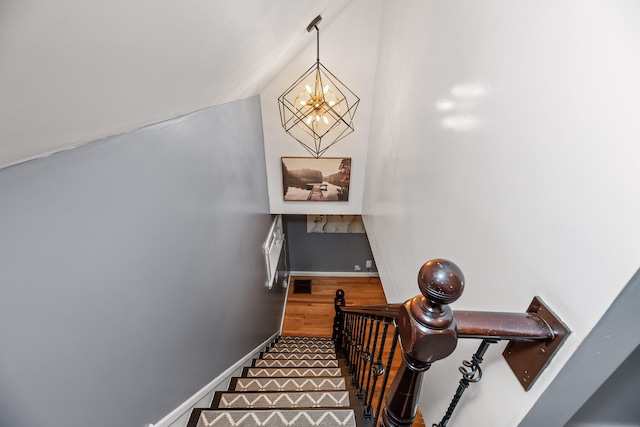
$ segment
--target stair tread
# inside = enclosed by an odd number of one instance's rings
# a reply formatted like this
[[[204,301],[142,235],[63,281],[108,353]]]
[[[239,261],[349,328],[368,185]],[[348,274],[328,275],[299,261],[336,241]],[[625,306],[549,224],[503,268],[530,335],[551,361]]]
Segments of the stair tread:
[[[334,353],[310,353],[288,352],[262,352],[260,358],[263,359],[310,359],[315,360],[332,359],[336,359],[338,356]]]
[[[247,368],[244,368],[242,376],[251,377],[249,378],[258,377],[320,377],[327,376],[332,377],[342,376],[348,374],[348,370],[338,367],[303,367],[299,368],[283,367],[251,367]]]
[[[281,377],[277,378],[261,377],[248,378],[244,377],[234,377],[231,381],[228,391],[292,391],[337,390],[344,390],[350,387],[350,378],[342,377]]]
[[[332,341],[322,342],[307,342],[300,341],[296,342],[276,342],[271,345],[272,348],[286,347],[295,348],[326,348],[335,349],[335,345]]]
[[[209,409],[196,409],[192,415],[187,427],[223,427],[250,426],[273,427],[289,426],[304,427],[310,426],[332,427],[339,426],[356,427],[354,409],[288,409],[266,410],[231,410]]]
[[[276,392],[217,392],[210,407],[218,409],[253,408],[310,408],[349,407],[352,400],[350,391],[344,390],[327,390],[323,391],[298,391]]]
[[[326,341],[333,342],[332,338],[324,337],[315,337],[293,336],[280,336],[277,340],[278,342],[283,341]]]
[[[330,353],[335,354],[335,347],[321,347],[313,348],[301,346],[281,346],[279,347],[271,347],[267,349],[267,353],[316,353],[323,354]]]
[[[280,368],[289,367],[340,367],[340,361],[336,359],[316,359],[318,360],[310,359],[254,359],[253,363],[253,367],[282,367]]]

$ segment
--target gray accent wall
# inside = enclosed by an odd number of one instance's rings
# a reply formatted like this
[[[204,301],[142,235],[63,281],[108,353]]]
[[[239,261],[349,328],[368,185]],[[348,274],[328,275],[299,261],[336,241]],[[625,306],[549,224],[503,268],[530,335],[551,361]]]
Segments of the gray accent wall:
[[[0,170],[0,426],[139,427],[159,420],[278,330],[284,298],[284,287],[264,288],[266,273],[261,247],[273,218],[269,213],[259,97],[253,97],[98,141],[47,157]]]
[[[521,422],[518,427],[532,427],[556,425],[570,427],[586,427],[590,426],[607,427],[634,427],[640,425],[640,411],[637,403],[640,390],[640,374],[637,368],[640,352],[640,312],[640,270],[638,270],[598,323],[589,334]]]
[[[611,426],[640,426],[640,407],[637,400],[640,395],[640,370],[636,367],[640,366],[640,345],[627,358],[568,422],[564,427]]]
[[[285,215],[289,258],[291,271],[336,272],[354,272],[354,265],[360,265],[365,272],[365,260],[373,260],[371,272],[377,272],[376,267],[366,234],[352,233],[307,233],[307,215]]]

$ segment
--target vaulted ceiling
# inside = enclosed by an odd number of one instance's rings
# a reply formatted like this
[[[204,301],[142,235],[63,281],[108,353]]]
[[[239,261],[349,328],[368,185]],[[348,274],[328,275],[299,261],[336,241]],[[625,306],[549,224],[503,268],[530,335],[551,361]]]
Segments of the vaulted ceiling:
[[[293,0],[183,0],[178,2],[165,0],[58,0],[3,0],[0,5],[0,167],[6,166],[211,106],[256,95],[314,38],[308,37],[304,27],[318,14],[322,14],[324,29],[352,0],[317,0],[313,2]]]

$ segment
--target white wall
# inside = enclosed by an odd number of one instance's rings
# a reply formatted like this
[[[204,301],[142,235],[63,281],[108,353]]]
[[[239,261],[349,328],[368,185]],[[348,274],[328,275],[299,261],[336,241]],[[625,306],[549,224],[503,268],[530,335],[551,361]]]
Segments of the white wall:
[[[463,269],[468,283],[464,295],[453,307],[459,309],[524,311],[534,295],[540,295],[572,329],[572,335],[531,391],[525,393],[495,347],[488,352],[483,381],[468,391],[452,421],[457,425],[514,426],[519,422],[624,287],[640,264],[640,79],[640,3],[633,1],[477,1],[385,1],[363,206],[364,220],[388,298],[401,302],[417,293],[416,276],[421,263],[437,256],[451,259]],[[421,405],[428,422],[435,422],[443,415],[459,380],[457,366],[474,352],[477,342],[463,342],[453,356],[433,367],[427,374]]]
[[[325,152],[324,157],[352,157],[352,162],[349,201],[328,203],[283,201],[281,156],[298,156],[309,157],[308,152],[292,137],[285,133],[281,125],[277,101],[278,97],[316,61],[316,32],[307,33],[306,27],[313,17],[307,22],[300,22],[300,31],[307,35],[310,45],[281,73],[277,76],[261,94],[267,172],[271,213],[304,214],[360,214],[361,208],[365,169],[377,58],[377,52],[382,5],[382,0],[355,0],[329,25],[324,21],[319,24],[320,34],[320,61],[361,99],[354,120],[354,132]]]

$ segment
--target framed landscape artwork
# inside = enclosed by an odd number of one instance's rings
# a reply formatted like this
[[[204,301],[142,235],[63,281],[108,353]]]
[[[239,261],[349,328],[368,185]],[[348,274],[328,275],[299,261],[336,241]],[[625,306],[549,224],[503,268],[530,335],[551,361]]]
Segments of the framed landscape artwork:
[[[284,201],[348,201],[351,164],[351,158],[327,157],[316,158],[310,157],[282,157],[283,193]]]

